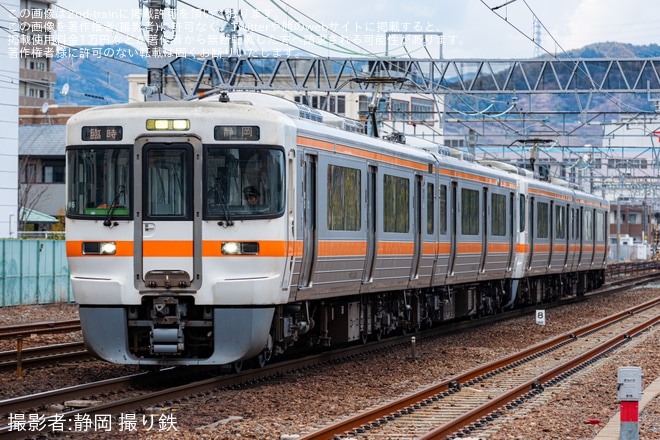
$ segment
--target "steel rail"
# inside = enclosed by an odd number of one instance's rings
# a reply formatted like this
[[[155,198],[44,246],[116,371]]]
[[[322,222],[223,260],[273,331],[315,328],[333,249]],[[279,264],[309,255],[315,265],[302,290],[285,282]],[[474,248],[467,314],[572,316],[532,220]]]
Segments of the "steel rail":
[[[437,399],[437,396],[452,394],[466,384],[528,358],[575,339],[580,336],[610,325],[624,318],[660,304],[660,298],[658,298],[587,325],[498,360],[483,365],[445,380],[419,391],[331,424],[301,438],[300,440],[314,440],[339,438],[343,435],[353,430],[378,424],[405,408],[410,408],[420,404],[427,405],[430,400]],[[530,391],[535,384],[544,383],[572,368],[571,363],[567,363],[537,377],[495,399],[493,404],[473,409],[456,420],[440,427],[445,435],[453,433],[463,426],[485,417],[496,408]],[[597,352],[605,350],[658,321],[660,315],[645,323],[625,332],[602,345],[602,349],[596,348],[580,356],[576,362],[583,363],[586,358],[595,356]],[[439,433],[438,436],[428,438],[441,438]]]

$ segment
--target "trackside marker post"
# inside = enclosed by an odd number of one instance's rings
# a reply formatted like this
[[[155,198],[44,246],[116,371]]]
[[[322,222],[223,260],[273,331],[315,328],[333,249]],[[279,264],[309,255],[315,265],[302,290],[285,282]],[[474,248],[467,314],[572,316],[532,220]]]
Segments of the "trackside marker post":
[[[639,440],[639,405],[643,392],[643,375],[640,367],[618,367],[617,383],[618,399],[620,402],[620,440]]]

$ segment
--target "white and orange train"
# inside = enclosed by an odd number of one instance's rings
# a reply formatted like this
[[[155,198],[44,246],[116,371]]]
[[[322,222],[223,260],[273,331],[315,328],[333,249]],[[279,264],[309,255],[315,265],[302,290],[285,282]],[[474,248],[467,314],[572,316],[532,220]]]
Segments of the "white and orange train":
[[[194,102],[151,102],[90,109],[73,116],[67,124],[67,250],[73,289],[79,308],[85,342],[92,353],[110,362],[145,366],[231,364],[254,358],[261,364],[292,346],[331,345],[420,328],[440,321],[491,314],[519,304],[535,304],[582,293],[603,284],[608,242],[608,201],[566,185],[539,180],[531,172],[495,162],[476,163],[429,142],[396,143],[356,133],[356,123],[265,94],[236,93]]]

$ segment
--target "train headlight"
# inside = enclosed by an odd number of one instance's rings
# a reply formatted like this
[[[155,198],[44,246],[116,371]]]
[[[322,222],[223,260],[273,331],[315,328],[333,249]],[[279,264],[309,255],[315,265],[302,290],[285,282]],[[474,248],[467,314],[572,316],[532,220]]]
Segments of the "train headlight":
[[[146,129],[150,131],[170,130],[183,131],[190,129],[190,120],[186,119],[146,119]]]
[[[225,255],[236,255],[240,253],[240,243],[234,242],[226,242],[222,243],[222,254]]]
[[[259,252],[259,243],[255,242],[223,242],[221,246],[221,251],[223,255],[257,255]]]
[[[116,242],[84,242],[82,245],[82,253],[86,255],[116,255]]]

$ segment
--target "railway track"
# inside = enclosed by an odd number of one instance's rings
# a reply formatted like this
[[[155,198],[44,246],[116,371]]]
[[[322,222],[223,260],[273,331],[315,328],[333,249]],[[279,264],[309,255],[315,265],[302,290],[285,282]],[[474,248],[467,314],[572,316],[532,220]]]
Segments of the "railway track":
[[[392,438],[443,439],[472,435],[509,410],[532,398],[590,364],[607,352],[625,343],[660,320],[660,302],[659,298],[558,337],[508,357],[487,364],[443,381],[404,397],[325,427],[305,436],[300,440],[311,440],[353,438]]]
[[[133,411],[141,412],[147,406],[168,406],[175,407],[183,400],[218,389],[224,389],[262,381],[288,374],[293,370],[300,370],[327,362],[335,362],[354,356],[361,356],[370,351],[385,350],[395,346],[411,343],[409,335],[384,340],[364,346],[356,346],[269,366],[265,368],[232,375],[219,375],[208,370],[173,369],[171,373],[143,374],[75,387],[0,401],[0,416],[4,419],[0,425],[0,438],[23,438],[26,434],[10,430],[6,417],[11,414],[31,413],[35,411],[46,418],[50,415],[44,411],[49,404],[61,405],[68,400],[90,400],[95,405],[88,408],[69,408],[64,406],[60,417],[71,420],[86,414],[92,415],[117,414]],[[399,411],[391,411],[386,415],[347,429],[360,429],[369,425],[369,432],[385,423],[394,426],[394,421],[387,420],[388,416],[398,421],[408,414],[422,414],[421,409],[427,407],[434,399],[447,401],[447,396],[471,393],[477,395],[490,393],[479,392],[487,372],[477,369],[470,375],[466,373],[440,385],[441,391],[405,407]],[[528,392],[539,392],[544,383],[554,380],[535,377],[515,387],[521,395],[515,399],[524,399]],[[415,334],[418,339],[474,327],[477,321],[460,323],[452,329],[435,329]],[[485,415],[481,415],[461,428],[469,431],[489,418],[499,416],[496,409]],[[583,337],[581,333],[575,332],[571,335],[563,335],[564,343]],[[639,315],[639,311],[629,310],[621,314],[617,319]],[[624,335],[633,335],[629,330],[615,336],[616,343],[621,343]],[[627,284],[609,288],[610,292],[631,287]],[[178,382],[178,386],[171,386],[174,378],[180,379],[187,374],[188,379]],[[498,319],[505,319],[523,313],[515,310],[510,316],[503,316]],[[143,390],[136,393],[125,393],[121,390]],[[198,380],[202,374],[212,375],[204,380]],[[514,368],[503,365],[499,367],[506,371]],[[526,351],[519,356],[535,356]],[[642,283],[639,279],[632,284]],[[521,362],[512,359],[510,363]],[[121,397],[116,399],[112,395]]]
[[[20,364],[21,368],[27,368],[47,366],[53,365],[60,362],[67,362],[91,358],[82,342],[73,342],[71,343],[56,344],[24,349],[20,353],[16,350],[0,352],[0,371],[16,370]]]
[[[20,324],[0,327],[0,339],[15,338],[21,336],[26,336],[32,334],[46,334],[81,331],[80,321],[76,319],[77,320],[54,321]]]

